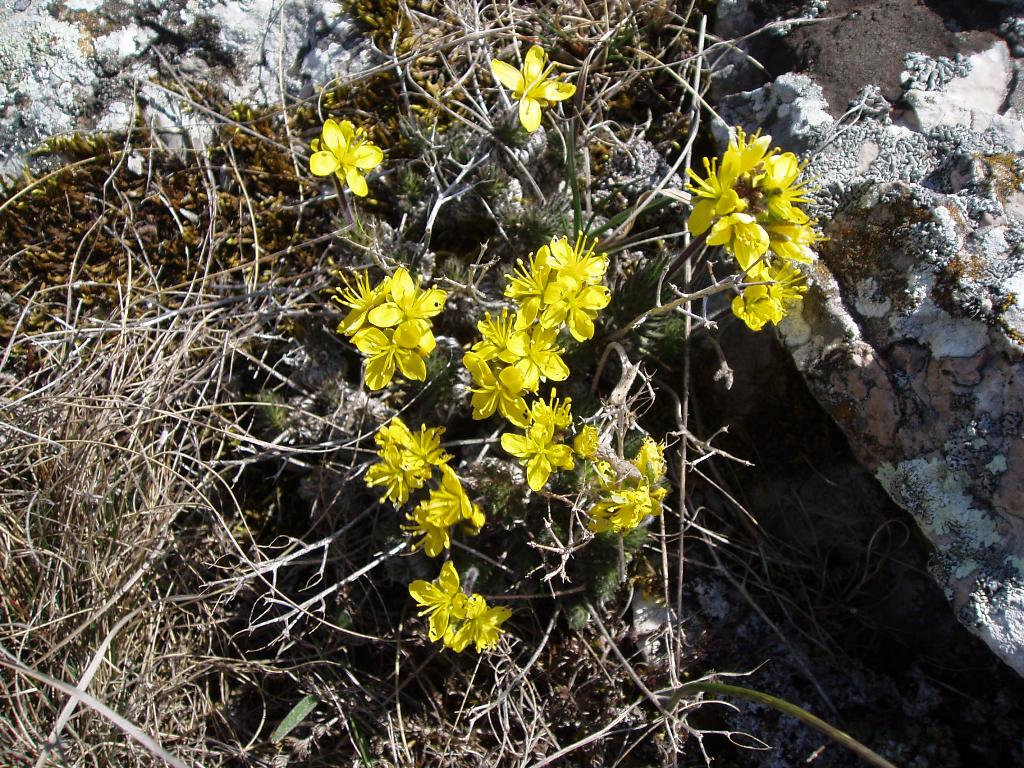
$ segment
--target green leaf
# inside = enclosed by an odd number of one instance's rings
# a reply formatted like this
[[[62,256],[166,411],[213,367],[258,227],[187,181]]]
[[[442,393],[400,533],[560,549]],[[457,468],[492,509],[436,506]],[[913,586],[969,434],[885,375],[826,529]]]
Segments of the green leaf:
[[[270,738],[272,742],[276,743],[281,741],[305,719],[320,702],[315,696],[307,695],[297,702],[273,732]]]

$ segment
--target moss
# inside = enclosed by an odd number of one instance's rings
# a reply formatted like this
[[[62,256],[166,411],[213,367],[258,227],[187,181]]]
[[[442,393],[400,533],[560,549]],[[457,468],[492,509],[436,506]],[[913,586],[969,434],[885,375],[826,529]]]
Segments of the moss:
[[[258,238],[261,283],[274,274],[299,272],[318,262],[319,252],[298,246],[332,230],[333,205],[316,194],[313,179],[296,172],[292,153],[283,141],[284,126],[275,112],[260,112],[222,100],[219,107],[204,94],[208,102],[245,125],[245,130],[226,123],[218,132],[207,158],[152,149],[144,153],[145,171],[132,170],[132,147],[124,154],[125,135],[56,137],[36,150],[36,162],[45,167],[64,162],[52,174],[28,175],[11,194],[20,196],[0,214],[0,256],[7,267],[0,276],[0,290],[19,297],[17,310],[0,317],[0,333],[8,335],[30,295],[24,290],[28,285],[36,295],[61,285],[62,290],[50,292],[63,305],[68,281],[73,283],[72,301],[96,316],[104,317],[122,300],[129,277],[137,291],[150,291],[163,308],[174,309],[177,295],[165,287],[183,285],[202,273],[239,271],[241,285],[251,279]],[[42,301],[35,301],[20,330],[24,334],[53,329],[53,307]],[[141,120],[132,130],[132,145],[159,147]],[[269,258],[295,247],[285,259]],[[141,302],[128,313],[146,311]],[[216,187],[210,184],[210,174],[217,175]],[[305,197],[305,208],[295,204]]]

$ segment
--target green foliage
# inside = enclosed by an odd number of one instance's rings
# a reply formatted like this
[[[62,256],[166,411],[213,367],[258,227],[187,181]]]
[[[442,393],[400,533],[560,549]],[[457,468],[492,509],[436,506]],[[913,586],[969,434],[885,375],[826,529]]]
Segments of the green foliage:
[[[521,516],[524,499],[524,491],[521,476],[517,475],[513,465],[509,462],[493,459],[486,459],[469,465],[465,471],[473,486],[475,494],[486,513],[490,522],[500,525],[511,522],[516,516]]]
[[[318,698],[308,694],[298,701],[275,729],[271,735],[270,740],[275,743],[282,741],[285,737],[301,724],[304,719],[313,711],[320,702]]]
[[[572,217],[569,208],[569,200],[553,195],[543,204],[526,205],[518,212],[510,216],[505,227],[520,245],[519,251],[535,251],[539,244],[547,242],[553,238],[569,231]]]
[[[667,257],[656,257],[639,262],[621,283],[613,288],[611,301],[603,314],[605,326],[614,330],[623,326],[655,305],[658,283],[667,264]]]
[[[256,411],[256,420],[255,425],[258,431],[267,436],[278,434],[284,429],[288,415],[288,409],[284,407],[284,399],[276,392],[268,390],[256,394],[256,399],[259,404]]]

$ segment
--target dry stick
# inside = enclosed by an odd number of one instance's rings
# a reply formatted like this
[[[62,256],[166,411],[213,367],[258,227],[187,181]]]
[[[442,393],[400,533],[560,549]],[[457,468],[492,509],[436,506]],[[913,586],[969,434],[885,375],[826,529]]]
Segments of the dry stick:
[[[556,762],[561,758],[603,737],[616,726],[627,718],[639,705],[642,699],[640,699],[625,708],[611,721],[596,731],[548,756],[538,762],[532,764],[529,768],[542,768]]]
[[[646,320],[650,318],[668,314],[676,309],[699,299],[729,290],[736,282],[736,278],[729,278],[718,283],[699,290],[695,292],[682,294],[669,303],[650,309],[636,316],[623,327],[608,337],[608,344],[613,343],[622,339]],[[692,242],[698,243],[699,238]]]
[[[622,653],[617,644],[611,636],[596,610],[590,602],[586,600],[585,604],[590,615],[594,620],[602,636],[637,687],[667,721],[670,717],[670,712],[663,707],[661,702],[653,692],[647,687]]]
[[[156,741],[137,726],[91,695],[65,682],[22,664],[4,648],[0,647],[0,652],[5,658],[0,658],[0,665],[53,688],[72,698],[73,700],[84,704],[109,721],[128,736],[137,742],[151,753],[175,768],[187,768],[186,764],[160,746]]]

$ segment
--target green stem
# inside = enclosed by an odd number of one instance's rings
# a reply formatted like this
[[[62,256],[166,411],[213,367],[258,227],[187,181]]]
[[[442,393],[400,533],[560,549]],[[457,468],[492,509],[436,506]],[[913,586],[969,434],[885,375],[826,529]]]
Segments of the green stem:
[[[572,197],[574,228],[573,232],[576,236],[583,231],[583,222],[580,189],[576,171],[575,152],[577,119],[572,119],[566,140],[566,171],[571,189]]]
[[[618,226],[629,219],[634,214],[630,209],[617,214],[600,227],[588,233],[589,237],[596,237],[607,230],[612,229]],[[674,201],[668,197],[661,197],[645,205],[641,208],[637,215],[658,210]]]
[[[848,749],[869,764],[881,768],[897,768],[893,764],[849,735],[803,709],[789,702],[762,692],[732,685],[710,681],[696,681],[685,683],[674,690],[666,708],[670,710],[683,698],[691,693],[702,692],[741,698],[768,706],[784,714],[792,717],[817,730],[842,746]]]

